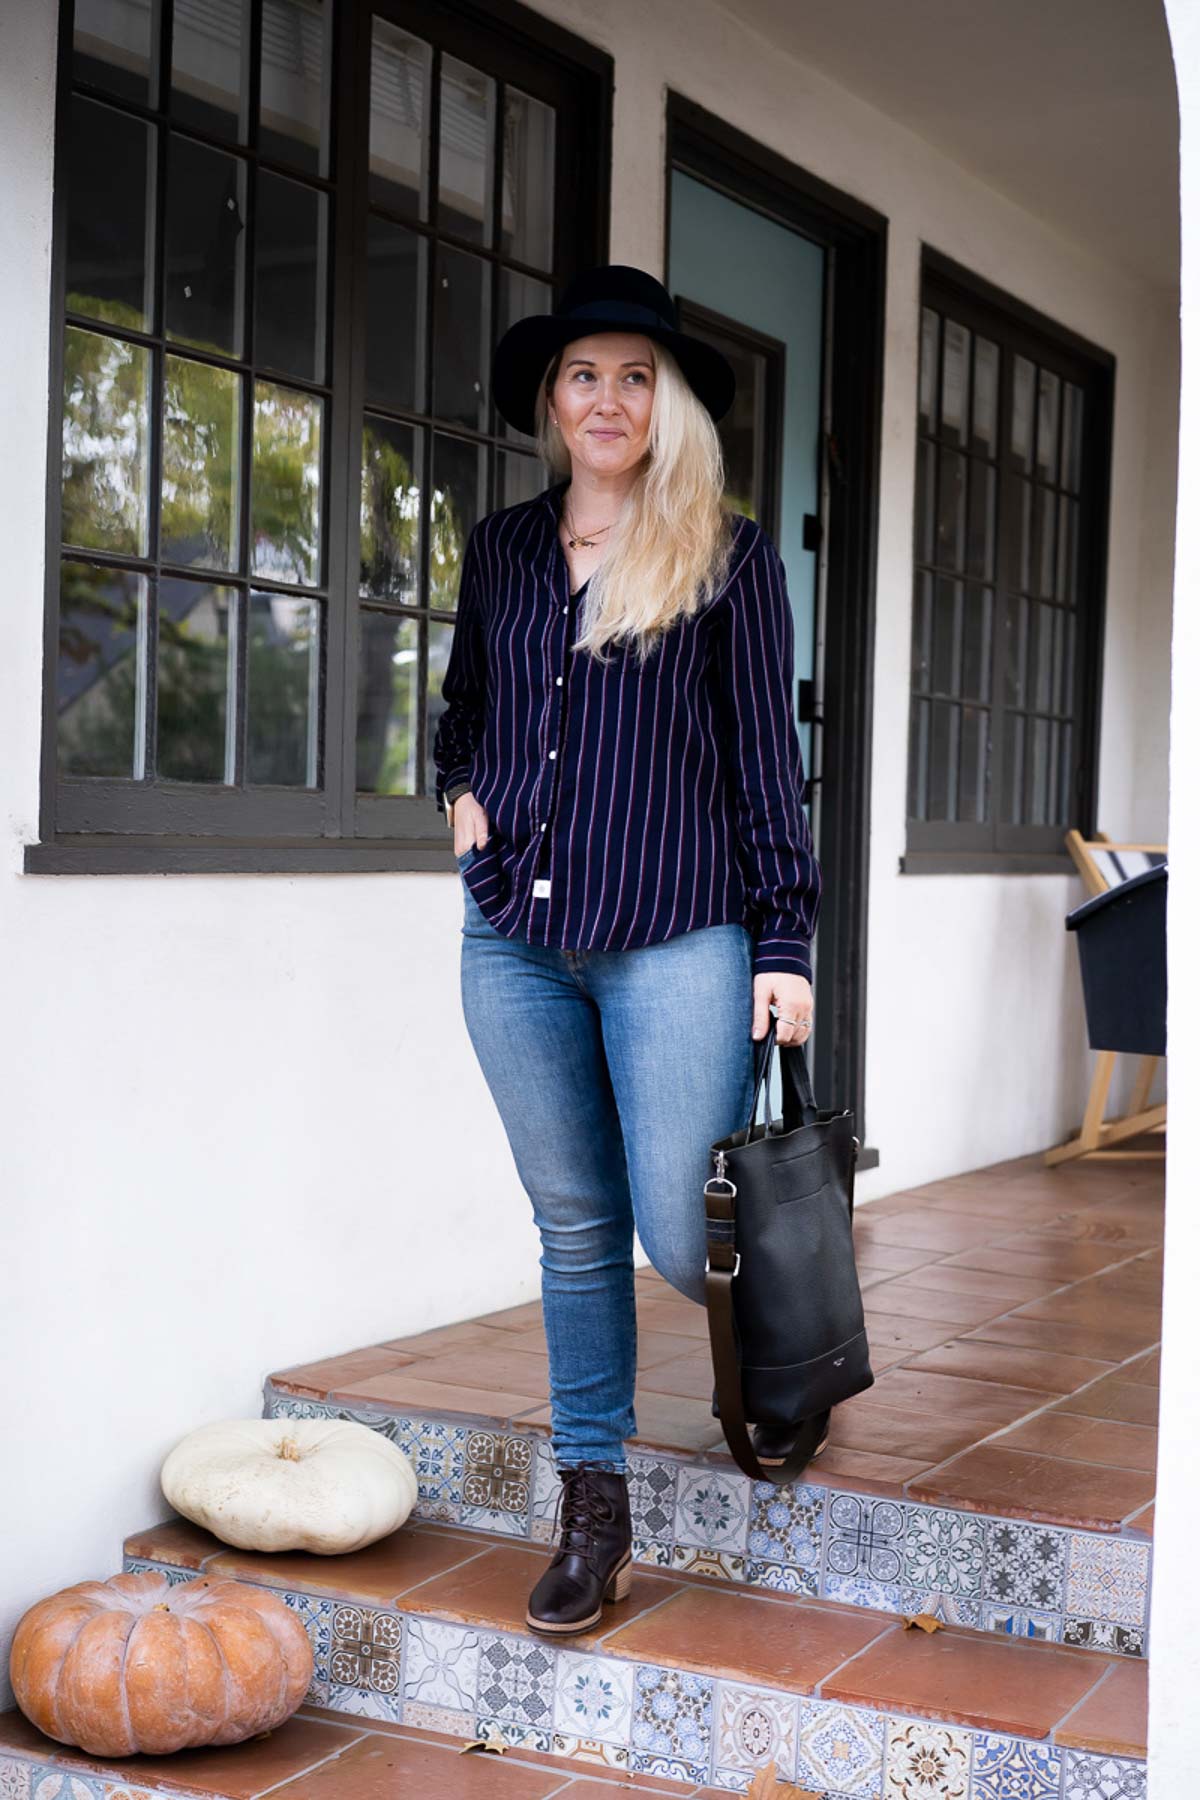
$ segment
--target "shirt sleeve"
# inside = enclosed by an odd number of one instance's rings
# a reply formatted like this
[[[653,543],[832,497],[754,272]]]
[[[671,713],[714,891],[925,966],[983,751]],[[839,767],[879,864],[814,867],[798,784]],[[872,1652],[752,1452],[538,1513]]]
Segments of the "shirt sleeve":
[[[446,800],[469,788],[471,763],[482,734],[486,697],[486,655],[483,631],[482,594],[476,527],[470,534],[463,556],[455,625],[441,691],[445,706],[438,723],[433,746],[435,769],[435,798],[438,812],[446,814]]]
[[[717,605],[717,658],[721,712],[727,731],[750,907],[756,926],[752,973],[784,971],[812,978],[811,942],[816,926],[823,883],[804,806],[805,775],[794,711],[794,627],[782,561],[769,536],[764,532]]]

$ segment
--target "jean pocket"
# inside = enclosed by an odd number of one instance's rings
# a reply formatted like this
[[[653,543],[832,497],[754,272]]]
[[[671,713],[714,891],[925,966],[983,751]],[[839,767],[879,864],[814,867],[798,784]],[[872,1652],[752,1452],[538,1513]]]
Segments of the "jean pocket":
[[[456,862],[459,869],[464,869],[470,865],[471,859],[477,855],[479,848],[477,844],[471,844],[461,853],[456,853]]]

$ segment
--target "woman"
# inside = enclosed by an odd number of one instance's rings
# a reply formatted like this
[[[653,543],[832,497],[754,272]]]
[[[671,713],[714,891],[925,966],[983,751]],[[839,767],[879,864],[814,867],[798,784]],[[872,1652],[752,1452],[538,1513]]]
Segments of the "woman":
[[[805,1042],[812,1023],[811,953],[822,884],[802,803],[804,776],[791,705],[794,634],[782,567],[770,537],[749,518],[727,511],[717,421],[733,402],[734,372],[716,349],[679,331],[669,292],[643,270],[608,264],[573,280],[553,313],[518,320],[495,349],[492,393],[505,420],[534,437],[556,483],[543,494],[483,518],[467,542],[435,751],[438,809],[449,807],[465,894],[461,978],[468,1033],[503,1122],[539,1231],[554,1454],[562,1484],[559,1546],[529,1599],[528,1625],[547,1634],[574,1635],[597,1622],[603,1598],[623,1598],[633,1573],[624,1441],[636,1434],[633,1227],[656,1269],[686,1297],[704,1300],[704,1188],[710,1143],[745,1124],[753,1097],[753,1046],[776,1009],[778,1043]]]

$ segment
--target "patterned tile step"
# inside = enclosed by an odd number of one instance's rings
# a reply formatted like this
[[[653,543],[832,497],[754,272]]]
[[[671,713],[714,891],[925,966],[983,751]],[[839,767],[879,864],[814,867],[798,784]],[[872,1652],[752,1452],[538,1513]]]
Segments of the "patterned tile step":
[[[184,1752],[174,1757],[139,1757],[111,1762],[86,1756],[47,1740],[15,1712],[0,1715],[0,1794],[7,1800],[179,1800],[184,1793],[196,1800],[252,1800],[268,1794],[275,1800],[381,1800],[381,1796],[418,1796],[423,1800],[571,1800],[618,1800],[618,1794],[662,1794],[662,1784],[653,1778],[622,1774],[619,1787],[603,1779],[603,1771],[583,1770],[577,1777],[560,1759],[510,1750],[502,1756],[460,1756],[462,1738],[417,1729],[335,1719],[320,1709],[303,1708],[264,1742],[253,1742],[212,1752]],[[671,1788],[684,1800],[697,1791],[691,1786]]]
[[[759,1765],[773,1759],[782,1778],[833,1800],[1145,1800],[1145,1666],[1046,1644],[996,1641],[951,1628],[930,1636],[906,1630],[887,1615],[842,1609],[784,1595],[761,1595],[650,1572],[637,1574],[629,1601],[609,1609],[594,1635],[559,1644],[524,1627],[524,1605],[545,1553],[514,1543],[483,1548],[464,1532],[410,1526],[359,1557],[267,1556],[232,1550],[189,1525],[152,1528],[126,1541],[126,1569],[159,1568],[174,1582],[217,1570],[271,1589],[302,1618],[314,1647],[314,1679],[305,1703],[334,1728],[351,1716],[359,1729],[436,1732],[458,1740],[494,1732],[517,1752],[584,1777],[658,1777],[674,1792],[745,1791]],[[291,1725],[317,1729],[313,1717],[293,1721],[270,1741],[284,1755]],[[326,1789],[309,1776],[303,1800],[324,1800]],[[111,1800],[119,1794],[98,1784],[79,1793]],[[72,1792],[29,1787],[28,1800]]]
[[[1151,1542],[1142,1533],[1073,1530],[1009,1516],[959,1509],[810,1480],[781,1491],[703,1458],[659,1453],[629,1456],[636,1559],[652,1568],[897,1614],[930,1612],[944,1621],[982,1631],[1138,1658],[1146,1654]],[[548,1542],[559,1488],[545,1431],[474,1425],[457,1416],[423,1417],[381,1406],[366,1408],[279,1391],[268,1381],[263,1412],[269,1417],[353,1419],[392,1438],[413,1459],[419,1483],[418,1517],[514,1540]]]

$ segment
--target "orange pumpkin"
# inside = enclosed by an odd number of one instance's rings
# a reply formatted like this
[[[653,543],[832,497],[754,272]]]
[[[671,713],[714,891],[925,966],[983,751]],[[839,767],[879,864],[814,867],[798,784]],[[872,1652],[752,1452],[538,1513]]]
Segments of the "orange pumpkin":
[[[36,1603],[19,1621],[11,1649],[10,1675],[18,1706],[45,1735],[99,1757],[172,1752],[185,1748],[238,1743],[280,1724],[301,1706],[312,1679],[313,1653],[304,1625],[282,1600],[250,1584],[231,1579],[202,1577],[172,1585],[160,1572],[150,1571],[79,1583]]]

